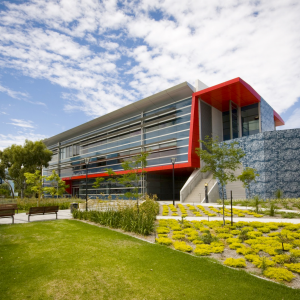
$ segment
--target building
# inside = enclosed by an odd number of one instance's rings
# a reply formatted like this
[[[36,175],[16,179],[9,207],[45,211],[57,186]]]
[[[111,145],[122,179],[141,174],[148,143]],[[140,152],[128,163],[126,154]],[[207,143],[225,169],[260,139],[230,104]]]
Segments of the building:
[[[180,84],[71,129],[49,138],[44,141],[47,146],[54,154],[48,168],[43,171],[45,175],[54,169],[69,186],[68,193],[74,196],[85,197],[86,191],[86,167],[85,158],[89,158],[88,169],[88,194],[91,198],[101,195],[110,195],[114,198],[125,193],[128,189],[117,183],[109,184],[105,181],[98,190],[92,187],[96,177],[107,176],[105,168],[112,168],[118,175],[125,171],[120,167],[123,160],[142,151],[151,151],[148,160],[147,173],[140,183],[140,191],[155,194],[162,200],[172,200],[172,167],[171,158],[176,158],[175,169],[175,198],[182,201],[195,202],[204,198],[204,183],[208,183],[211,202],[220,196],[217,182],[212,178],[211,174],[204,174],[200,172],[201,162],[194,150],[199,147],[199,140],[207,136],[218,137],[220,142],[236,139],[247,154],[241,167],[237,172],[241,171],[243,166],[256,167],[261,175],[256,183],[251,186],[251,190],[256,191],[263,197],[269,197],[274,184],[269,184],[267,160],[270,150],[267,145],[273,139],[277,140],[279,136],[285,136],[285,131],[276,131],[276,127],[284,124],[283,120],[261,96],[248,84],[240,78],[236,78],[209,88],[198,80],[195,87],[186,82]],[[238,191],[235,198],[246,197],[245,189],[241,188],[241,182],[234,185],[228,185],[227,189],[234,188]],[[278,159],[273,155],[271,161]],[[256,154],[256,160],[252,159]],[[294,196],[299,192],[295,191]]]

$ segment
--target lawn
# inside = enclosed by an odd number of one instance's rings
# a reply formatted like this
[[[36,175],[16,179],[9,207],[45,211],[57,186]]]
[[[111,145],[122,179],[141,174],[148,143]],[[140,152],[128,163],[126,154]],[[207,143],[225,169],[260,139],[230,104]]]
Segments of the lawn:
[[[45,222],[33,222],[28,224],[12,225],[0,225],[0,299],[7,299],[171,299],[300,299],[300,290],[294,290],[282,285],[260,279],[250,275],[243,271],[234,270],[221,265],[207,258],[197,257],[173,250],[167,247],[148,243],[108,229],[101,228],[74,220],[60,220]]]

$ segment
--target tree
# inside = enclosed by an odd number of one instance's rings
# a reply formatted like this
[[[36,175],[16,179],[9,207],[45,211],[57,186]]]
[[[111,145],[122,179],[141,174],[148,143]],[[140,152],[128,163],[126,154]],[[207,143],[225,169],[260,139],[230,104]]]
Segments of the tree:
[[[122,167],[126,172],[117,179],[120,183],[127,187],[132,187],[131,191],[124,194],[127,198],[135,198],[137,201],[137,208],[139,211],[139,204],[138,200],[141,195],[139,192],[139,182],[143,179],[143,175],[147,172],[144,170],[147,165],[147,158],[149,154],[149,152],[141,152],[130,159],[126,159],[121,165],[122,165]]]
[[[253,168],[247,167],[243,170],[242,174],[237,177],[237,179],[243,182],[243,187],[247,189],[249,197],[250,197],[250,185],[253,181],[256,182],[256,177],[260,176],[257,172],[257,170]]]
[[[116,177],[115,179],[116,173],[110,168],[106,168],[105,171],[106,171],[108,175],[106,181],[108,182],[109,194],[110,196],[111,183],[116,181]],[[102,182],[106,180],[105,179],[104,177],[97,177],[93,185],[93,187],[97,189],[98,188],[100,187]]]
[[[223,223],[225,226],[224,205],[224,188],[228,182],[236,181],[237,179],[234,174],[234,172],[238,167],[241,162],[241,160],[245,155],[244,151],[241,148],[235,147],[239,144],[236,142],[232,142],[229,144],[225,142],[221,143],[218,142],[218,136],[214,139],[206,135],[205,141],[201,140],[202,145],[204,149],[198,148],[197,147],[196,152],[200,157],[205,164],[203,168],[201,168],[201,172],[211,172],[214,179],[218,179],[222,187],[223,214]]]
[[[26,182],[29,186],[31,191],[37,193],[38,195],[38,207],[40,204],[41,196],[44,190],[43,185],[43,180],[45,177],[46,176],[42,176],[40,171],[36,169],[35,173],[30,173],[28,172],[24,173],[25,179],[26,177]]]
[[[56,195],[57,197],[63,195],[68,187],[69,187],[59,176],[54,169],[52,172],[52,174],[45,178],[47,180],[45,181],[50,181],[51,187],[44,187],[43,191],[44,190],[47,193],[51,194],[52,198],[53,197]]]
[[[48,150],[45,144],[41,141],[37,141],[33,142],[28,140],[25,140],[24,146],[14,144],[0,152],[0,170],[1,174],[5,180],[14,180],[16,189],[20,189],[22,198],[23,198],[24,190],[26,187],[26,182],[24,174],[27,172],[33,173],[38,169],[41,173],[43,167],[48,167],[50,161],[52,156],[52,151]]]
[[[10,195],[11,191],[11,190],[8,184],[4,183],[5,184],[1,184],[0,187],[0,195],[2,195],[6,197],[8,197]]]

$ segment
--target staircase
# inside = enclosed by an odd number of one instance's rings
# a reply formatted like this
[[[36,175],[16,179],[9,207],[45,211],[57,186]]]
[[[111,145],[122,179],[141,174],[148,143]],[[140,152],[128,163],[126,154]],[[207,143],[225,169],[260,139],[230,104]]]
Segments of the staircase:
[[[188,195],[182,202],[189,203],[194,203],[199,202],[197,203],[205,202],[205,185],[207,182],[208,186],[208,194],[209,202],[216,202],[216,201],[219,197],[218,187],[216,179],[213,179],[213,175],[212,174],[208,174],[207,178],[202,178],[199,182],[191,191]],[[216,198],[217,199],[212,199],[212,198]],[[217,188],[217,192],[216,194],[216,190]]]

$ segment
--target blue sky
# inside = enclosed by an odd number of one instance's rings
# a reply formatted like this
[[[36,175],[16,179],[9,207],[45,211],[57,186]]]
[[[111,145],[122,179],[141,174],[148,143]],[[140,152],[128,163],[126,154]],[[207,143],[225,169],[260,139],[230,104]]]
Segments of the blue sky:
[[[282,129],[300,127],[300,20],[300,1],[283,1],[271,0],[267,1],[169,0],[122,1],[72,0],[58,1],[35,0],[29,1],[0,1],[0,124],[0,150],[14,143],[21,144],[27,139],[36,140],[49,137],[179,83],[187,81],[193,84],[197,78],[210,86],[238,77],[245,80],[282,116],[286,123]]]

